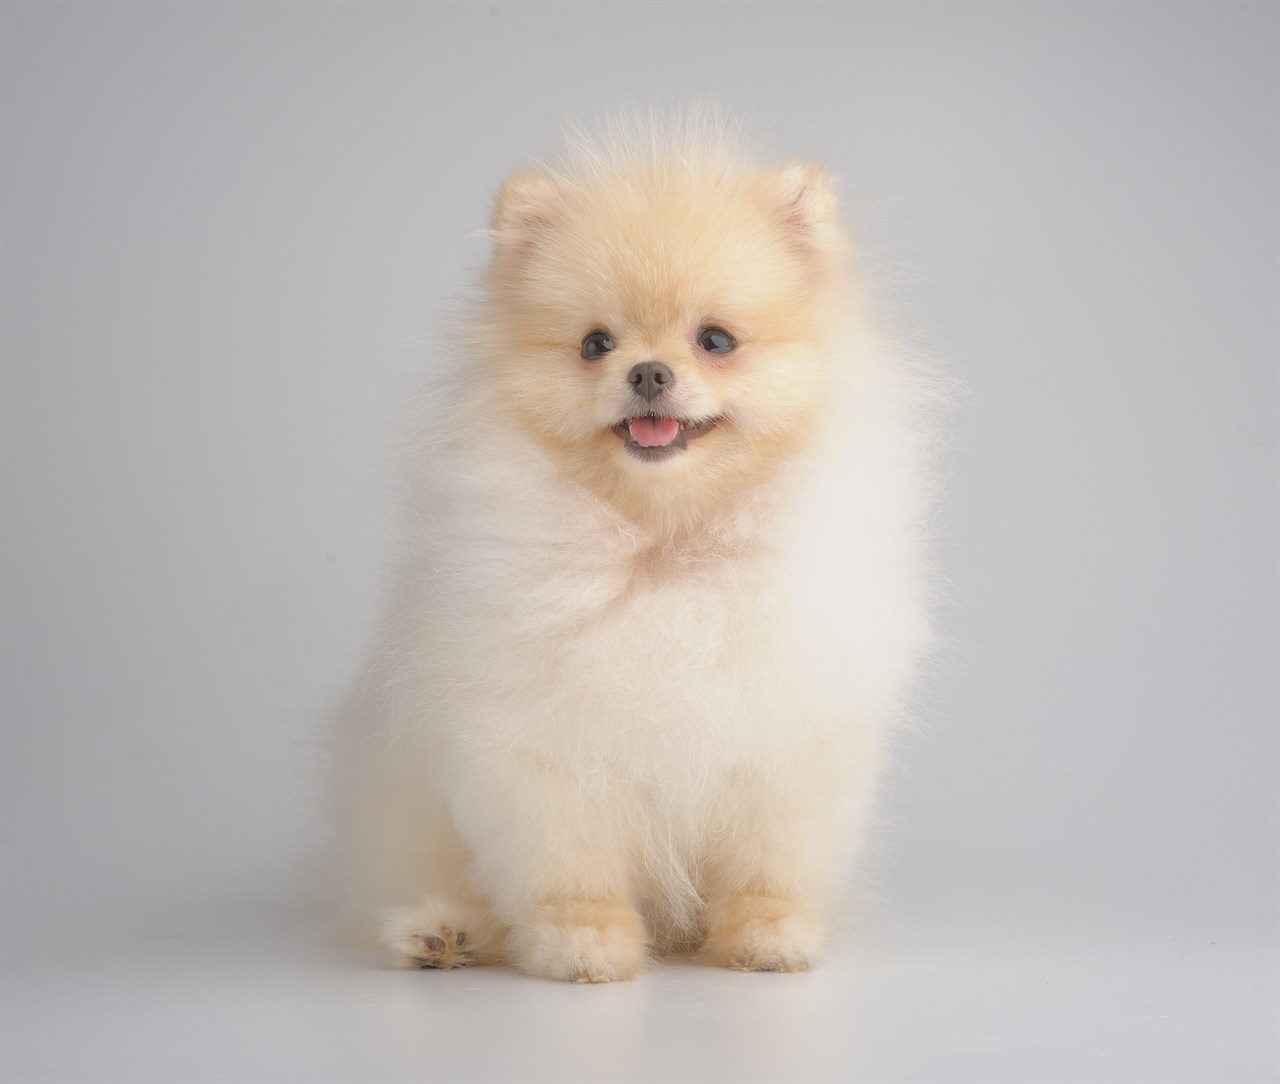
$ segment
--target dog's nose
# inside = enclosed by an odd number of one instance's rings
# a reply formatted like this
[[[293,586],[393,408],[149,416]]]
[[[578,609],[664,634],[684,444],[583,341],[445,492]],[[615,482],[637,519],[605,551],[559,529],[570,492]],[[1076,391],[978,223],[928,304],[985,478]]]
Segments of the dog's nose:
[[[657,362],[646,362],[635,365],[629,372],[628,381],[636,393],[651,401],[674,385],[674,375],[667,365]]]

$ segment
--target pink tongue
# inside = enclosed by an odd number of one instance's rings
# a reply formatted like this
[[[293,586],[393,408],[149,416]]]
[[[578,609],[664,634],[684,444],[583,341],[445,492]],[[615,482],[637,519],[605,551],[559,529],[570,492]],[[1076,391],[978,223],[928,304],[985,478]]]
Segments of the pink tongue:
[[[646,447],[664,446],[670,444],[676,437],[679,431],[679,421],[672,418],[639,417],[632,420],[629,427],[631,436],[639,445]]]

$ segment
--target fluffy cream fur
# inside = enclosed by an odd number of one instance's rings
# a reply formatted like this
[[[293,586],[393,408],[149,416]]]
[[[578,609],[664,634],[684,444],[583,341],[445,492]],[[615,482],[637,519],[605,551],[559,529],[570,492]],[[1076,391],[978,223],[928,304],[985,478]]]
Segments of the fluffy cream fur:
[[[410,509],[392,605],[344,725],[344,886],[357,912],[381,916],[382,941],[409,967],[507,960],[534,974],[579,982],[632,978],[652,952],[689,951],[712,963],[749,969],[804,970],[816,962],[827,912],[862,838],[887,742],[927,636],[923,539],[928,497],[930,379],[869,320],[865,292],[852,273],[829,179],[817,166],[758,166],[723,126],[696,119],[577,135],[558,164],[503,185],[492,224],[493,261],[463,320],[461,360],[436,374],[415,411]],[[638,412],[627,375],[636,362],[663,361],[676,378],[661,402],[674,417],[722,420],[671,458],[650,463],[629,452],[613,426]],[[696,336],[707,325],[729,329],[738,347],[726,356],[702,351]],[[585,334],[606,328],[616,348],[596,362],[579,356]]]

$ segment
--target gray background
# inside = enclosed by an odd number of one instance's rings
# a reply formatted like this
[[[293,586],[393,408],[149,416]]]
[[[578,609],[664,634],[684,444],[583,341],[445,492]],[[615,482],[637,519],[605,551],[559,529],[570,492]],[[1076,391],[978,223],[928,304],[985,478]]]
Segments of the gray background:
[[[9,1080],[1276,1080],[1276,800],[1277,7],[1272,4],[147,4],[3,4],[4,1079]],[[503,971],[405,974],[317,949],[295,907],[311,817],[316,712],[351,678],[372,618],[387,527],[387,436],[415,379],[430,363],[429,329],[485,252],[477,238],[499,178],[550,146],[560,117],[695,95],[714,99],[839,174],[849,215],[972,397],[955,420],[944,556],[953,581],[948,650],[931,688],[928,726],[904,746],[874,901],[824,969],[807,977],[739,975],[673,965],[614,989],[560,988]]]

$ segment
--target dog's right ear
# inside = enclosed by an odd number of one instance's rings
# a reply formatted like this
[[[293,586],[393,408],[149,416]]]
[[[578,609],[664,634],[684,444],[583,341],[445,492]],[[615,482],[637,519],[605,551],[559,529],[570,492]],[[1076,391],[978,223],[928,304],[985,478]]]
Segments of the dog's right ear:
[[[499,247],[524,248],[551,223],[554,195],[550,181],[544,174],[532,171],[511,178],[503,183],[497,198],[491,224],[491,234]]]

